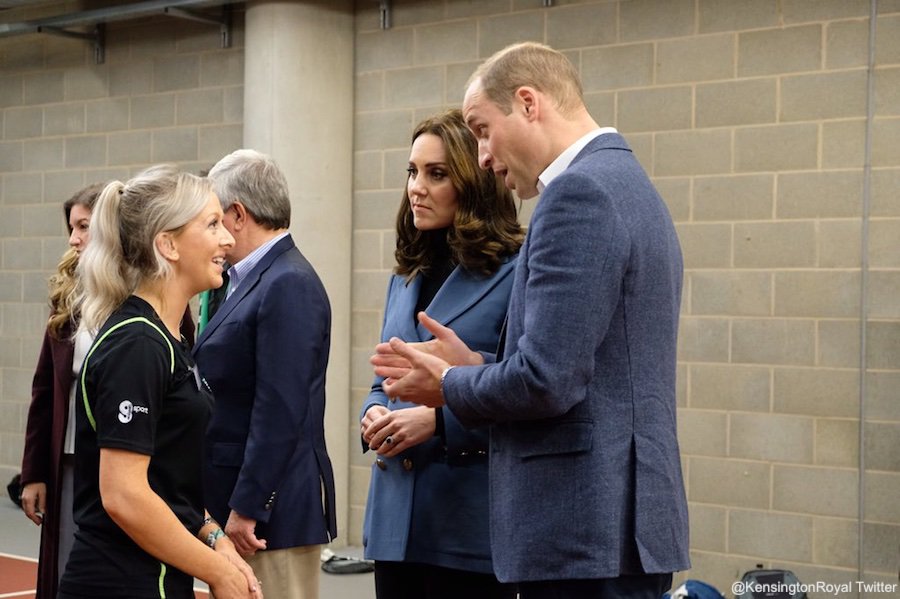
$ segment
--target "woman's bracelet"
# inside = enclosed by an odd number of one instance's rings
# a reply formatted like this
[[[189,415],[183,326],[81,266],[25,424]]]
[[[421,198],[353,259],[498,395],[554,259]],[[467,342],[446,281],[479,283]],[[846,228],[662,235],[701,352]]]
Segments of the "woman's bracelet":
[[[202,522],[201,526],[198,532],[198,538],[205,541],[208,546],[214,549],[218,539],[226,535],[221,527],[211,516],[207,516]],[[215,528],[204,537],[202,533],[203,529],[210,524],[215,525]]]
[[[216,544],[219,538],[226,536],[224,531],[219,527],[208,534],[206,538],[206,543],[210,548],[215,549]]]

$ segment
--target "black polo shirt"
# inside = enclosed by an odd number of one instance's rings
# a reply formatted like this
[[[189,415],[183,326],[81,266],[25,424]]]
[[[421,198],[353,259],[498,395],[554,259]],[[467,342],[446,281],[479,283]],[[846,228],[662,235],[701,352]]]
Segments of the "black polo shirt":
[[[151,306],[133,295],[102,326],[85,360],[82,373],[77,382],[74,517],[78,528],[71,556],[60,586],[62,595],[93,597],[192,598],[192,577],[146,553],[117,526],[103,508],[99,491],[99,457],[101,448],[121,449],[151,456],[148,472],[149,484],[193,535],[198,532],[203,518],[201,475],[202,445],[213,399],[199,377],[186,344],[171,336]]]

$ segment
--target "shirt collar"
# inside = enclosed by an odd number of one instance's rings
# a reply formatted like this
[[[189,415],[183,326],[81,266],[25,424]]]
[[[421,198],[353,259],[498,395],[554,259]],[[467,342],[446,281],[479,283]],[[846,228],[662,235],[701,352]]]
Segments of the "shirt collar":
[[[617,133],[617,129],[610,127],[603,127],[591,131],[580,138],[560,154],[538,177],[538,191],[541,192],[558,176],[567,168],[575,158],[592,140],[601,135],[611,133]]]
[[[228,288],[226,297],[231,295],[237,288],[246,276],[261,260],[276,243],[289,234],[287,230],[258,247],[244,258],[230,267],[228,271],[229,279]]]

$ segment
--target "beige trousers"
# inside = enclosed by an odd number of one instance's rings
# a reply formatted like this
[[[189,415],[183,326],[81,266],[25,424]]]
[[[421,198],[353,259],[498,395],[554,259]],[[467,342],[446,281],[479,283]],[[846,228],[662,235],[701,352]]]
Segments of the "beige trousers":
[[[265,599],[319,599],[319,576],[321,569],[320,553],[322,545],[312,545],[283,549],[259,551],[247,560],[260,582]]]

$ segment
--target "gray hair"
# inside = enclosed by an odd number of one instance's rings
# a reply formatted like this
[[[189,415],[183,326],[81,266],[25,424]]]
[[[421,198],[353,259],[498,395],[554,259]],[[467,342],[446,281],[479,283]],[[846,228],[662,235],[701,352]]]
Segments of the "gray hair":
[[[271,157],[251,149],[240,149],[224,157],[210,170],[208,177],[213,183],[215,191],[219,198],[223,211],[227,211],[237,201],[244,205],[256,222],[270,229],[282,229],[290,226],[291,208],[287,183],[282,171]]]

